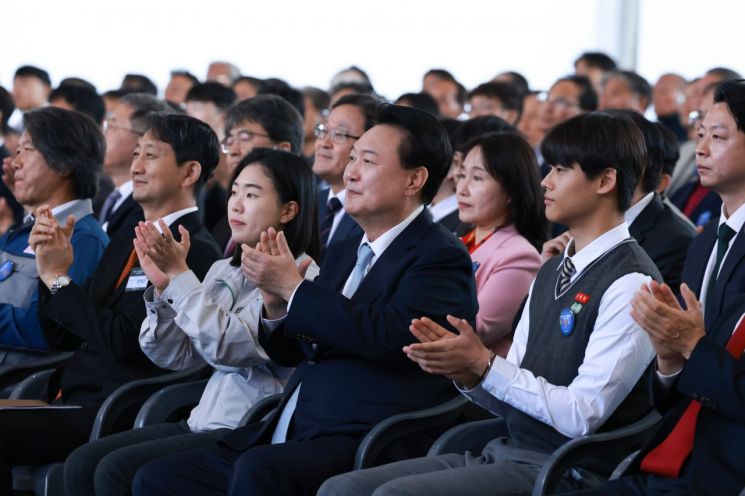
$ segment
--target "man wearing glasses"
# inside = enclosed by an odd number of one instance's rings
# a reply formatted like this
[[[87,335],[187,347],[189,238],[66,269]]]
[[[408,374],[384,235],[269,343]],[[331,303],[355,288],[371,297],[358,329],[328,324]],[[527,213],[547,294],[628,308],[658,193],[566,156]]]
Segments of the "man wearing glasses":
[[[134,93],[125,96],[104,121],[104,134],[106,141],[106,152],[104,160],[104,171],[111,179],[115,187],[106,199],[100,212],[98,220],[111,239],[122,233],[130,239],[138,222],[144,219],[142,207],[132,199],[133,184],[130,169],[134,150],[140,137],[144,134],[145,117],[148,112],[170,112],[166,103],[148,94]]]
[[[329,185],[318,194],[318,209],[322,259],[327,246],[339,241],[356,236],[361,236],[362,232],[358,225],[344,210],[345,192],[343,177],[353,145],[360,136],[375,124],[375,115],[378,103],[376,99],[367,95],[352,94],[340,98],[333,106],[325,123],[318,124],[315,128],[315,157],[312,171]]]
[[[302,147],[304,138],[303,119],[295,108],[287,101],[279,96],[266,94],[237,102],[228,109],[225,119],[225,137],[221,143],[222,153],[226,154],[228,170],[222,185],[228,192],[230,188],[227,182],[240,161],[255,148],[268,148],[284,150],[298,155],[302,154]],[[210,231],[226,257],[231,255],[236,245],[231,239],[231,230],[225,212]]]

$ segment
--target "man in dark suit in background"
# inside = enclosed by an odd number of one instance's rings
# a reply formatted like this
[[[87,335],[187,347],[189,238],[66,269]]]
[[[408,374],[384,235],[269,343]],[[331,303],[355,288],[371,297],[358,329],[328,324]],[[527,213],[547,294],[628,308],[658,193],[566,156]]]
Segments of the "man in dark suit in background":
[[[40,283],[39,320],[50,348],[75,352],[74,356],[52,375],[48,387],[49,399],[67,405],[81,405],[77,409],[0,410],[0,470],[0,494],[10,494],[10,465],[37,464],[61,461],[75,448],[87,441],[98,407],[113,390],[127,382],[163,372],[149,361],[139,347],[139,328],[145,316],[143,297],[148,282],[138,265],[133,246],[134,231],[128,238],[120,237],[109,244],[91,278],[79,287],[66,275],[72,261],[68,242],[72,219],[61,228],[47,210],[42,207],[29,241],[35,251]],[[196,194],[218,162],[219,144],[214,132],[204,123],[183,115],[151,114],[136,147],[131,168],[134,179],[133,198],[142,205],[147,221],[163,220],[178,238],[178,224],[190,231],[191,243],[187,262],[200,279],[220,256],[219,248],[199,220],[196,204]]]
[[[378,123],[355,142],[344,177],[347,194],[346,209],[365,231],[361,242],[353,238],[331,246],[316,282],[303,282],[280,232],[274,245],[257,251],[244,245],[243,270],[263,290],[265,318],[264,325],[263,347],[273,359],[298,366],[286,387],[280,406],[267,421],[251,424],[226,435],[219,446],[164,458],[143,466],[134,479],[133,494],[313,494],[327,477],[350,470],[360,439],[374,424],[394,414],[432,406],[453,396],[452,385],[441,377],[429,376],[404,357],[402,347],[414,341],[407,327],[421,312],[435,313],[435,319],[444,324],[446,314],[460,313],[473,322],[477,306],[470,259],[459,241],[432,220],[423,207],[435,193],[450,164],[451,150],[445,131],[436,119],[422,110],[384,105],[378,113]]]
[[[333,106],[325,122],[315,127],[315,156],[313,166],[313,172],[328,184],[328,188],[321,189],[318,194],[318,217],[321,246],[321,261],[327,248],[337,242],[362,235],[362,230],[344,209],[346,194],[343,176],[353,145],[360,136],[375,124],[375,114],[379,103],[375,98],[368,95],[354,94],[341,97]]]
[[[104,124],[106,143],[106,153],[104,161],[104,171],[111,179],[114,184],[114,188],[104,202],[98,218],[110,238],[114,238],[123,233],[128,239],[132,239],[134,226],[144,218],[143,209],[132,197],[133,186],[131,168],[133,151],[146,130],[145,116],[150,112],[168,112],[168,105],[149,94],[138,93],[123,96],[121,101],[105,119]]]
[[[624,214],[631,235],[646,252],[659,269],[665,283],[677,289],[681,280],[681,273],[689,246],[696,233],[692,224],[680,214],[675,212],[671,206],[663,202],[661,195],[657,193],[662,179],[664,162],[670,162],[674,164],[678,157],[670,159],[671,150],[677,150],[675,137],[670,130],[649,121],[640,114],[633,111],[610,111],[622,113],[634,121],[644,136],[647,152],[647,162],[643,176],[637,185],[632,198],[632,205]]]

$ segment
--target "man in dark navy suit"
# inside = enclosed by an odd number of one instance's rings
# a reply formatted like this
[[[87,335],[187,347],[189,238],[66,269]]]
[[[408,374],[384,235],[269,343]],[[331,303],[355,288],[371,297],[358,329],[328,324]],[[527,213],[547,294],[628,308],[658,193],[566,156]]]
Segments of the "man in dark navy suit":
[[[669,287],[655,285],[637,294],[633,302],[632,316],[649,334],[657,355],[652,394],[655,405],[665,415],[657,433],[636,459],[630,474],[582,494],[737,494],[745,485],[745,468],[742,463],[745,450],[742,440],[745,435],[745,386],[745,361],[742,357],[745,346],[745,262],[745,235],[742,231],[745,216],[745,79],[724,82],[716,92],[714,105],[707,113],[700,128],[696,155],[701,184],[719,193],[722,198],[722,217],[708,225],[702,234],[694,240],[684,267],[682,293],[686,309],[680,308]]]
[[[424,206],[435,193],[450,164],[451,150],[445,131],[436,119],[422,110],[386,105],[378,111],[378,123],[355,142],[344,175],[347,196],[345,208],[364,230],[363,240],[350,239],[331,246],[316,282],[304,282],[280,233],[274,245],[270,231],[266,245],[259,250],[244,246],[243,270],[264,292],[264,348],[274,360],[298,366],[287,385],[280,406],[267,421],[248,425],[226,435],[218,446],[161,459],[144,466],[134,479],[134,494],[313,494],[327,477],[350,470],[361,437],[378,422],[394,414],[424,408],[443,402],[454,395],[452,385],[441,377],[426,374],[404,356],[402,348],[415,340],[408,329],[412,319],[426,312],[445,325],[446,314],[462,315],[473,321],[477,307],[470,259],[458,240],[431,219]]]
[[[334,104],[325,122],[315,127],[315,157],[312,171],[330,186],[320,190],[318,194],[318,214],[319,230],[322,250],[321,261],[327,247],[339,241],[361,236],[362,230],[355,221],[345,210],[346,192],[343,176],[353,145],[360,136],[374,125],[376,112],[379,102],[374,98],[368,95],[353,94],[342,97]]]

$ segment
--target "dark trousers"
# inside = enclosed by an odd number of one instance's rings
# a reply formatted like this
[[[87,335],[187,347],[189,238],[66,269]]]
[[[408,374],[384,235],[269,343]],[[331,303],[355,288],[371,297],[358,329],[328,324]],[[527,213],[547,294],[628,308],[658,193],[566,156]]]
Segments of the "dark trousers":
[[[137,470],[147,462],[169,455],[215,445],[217,441],[228,429],[223,429],[207,432],[191,432],[185,421],[178,423],[170,423],[158,424],[106,436],[98,440],[82,445],[71,453],[65,462],[64,471],[65,493],[70,496],[129,496],[131,492],[131,482]]]
[[[236,451],[220,446],[196,450],[162,458],[144,465],[136,474],[133,484],[133,496],[198,494],[203,496],[216,495],[314,495],[322,483],[331,476],[351,470],[355,453],[360,440],[358,436],[337,435],[299,442],[257,446],[242,452]]]
[[[564,496],[612,496],[677,496],[692,495],[693,491],[689,481],[684,479],[670,479],[642,473],[636,473],[623,476],[616,480],[607,482],[594,488],[566,493],[560,493]]]
[[[89,406],[73,409],[10,409],[0,410],[0,494],[12,494],[12,479],[11,468],[15,465],[38,465],[64,461],[70,452],[87,441],[99,406]]]

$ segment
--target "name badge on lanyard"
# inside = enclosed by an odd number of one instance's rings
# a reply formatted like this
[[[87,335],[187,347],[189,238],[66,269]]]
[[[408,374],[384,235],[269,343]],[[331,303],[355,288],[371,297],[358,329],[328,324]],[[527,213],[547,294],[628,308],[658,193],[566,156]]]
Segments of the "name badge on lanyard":
[[[129,275],[125,289],[125,292],[134,291],[140,291],[146,289],[148,283],[148,279],[141,267],[136,267],[131,270]]]

